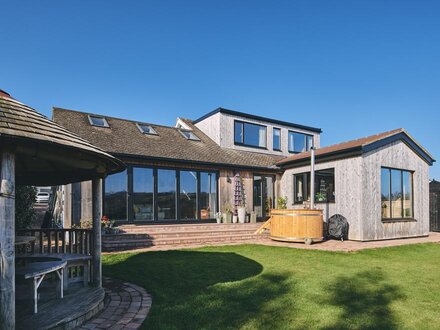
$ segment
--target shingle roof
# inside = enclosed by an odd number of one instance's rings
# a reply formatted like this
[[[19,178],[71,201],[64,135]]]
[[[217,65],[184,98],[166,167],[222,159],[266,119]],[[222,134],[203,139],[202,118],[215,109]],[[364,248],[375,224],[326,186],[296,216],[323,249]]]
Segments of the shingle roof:
[[[105,116],[110,128],[91,126],[88,120],[88,115],[99,115],[54,107],[53,112],[53,120],[59,124],[75,133],[113,155],[126,155],[143,157],[155,159],[164,159],[228,166],[275,169],[274,163],[282,157],[253,152],[249,152],[223,148],[218,145],[193,124],[191,120],[181,118],[193,131],[200,141],[187,140],[176,127],[163,126],[145,122],[139,122],[153,127],[159,135],[142,134],[137,127],[135,121]]]
[[[315,152],[316,159],[323,158],[326,156],[333,156],[347,154],[351,151],[367,152],[384,145],[400,139],[410,145],[413,149],[417,153],[430,164],[435,161],[430,154],[409,135],[403,128],[393,130],[366,137],[337,144],[317,149]],[[290,156],[276,162],[277,165],[282,166],[294,164],[305,161],[310,158],[311,154],[309,151]]]
[[[105,171],[109,173],[116,172],[123,169],[124,165],[117,159],[83,139],[67,130],[67,129],[55,123],[32,108],[14,99],[7,93],[0,90],[0,141],[6,141],[10,143],[20,144],[29,146],[30,143],[34,143],[32,148],[35,148],[36,155],[34,159],[39,159],[38,152],[42,152],[41,148],[58,148],[63,148],[64,151],[69,150],[77,155],[83,155],[87,154],[87,161],[96,160],[96,162],[106,167]],[[27,173],[20,173],[24,176],[29,177],[32,173],[32,168],[27,168]],[[39,173],[43,173],[44,169],[40,169]],[[34,160],[34,163],[38,162]]]

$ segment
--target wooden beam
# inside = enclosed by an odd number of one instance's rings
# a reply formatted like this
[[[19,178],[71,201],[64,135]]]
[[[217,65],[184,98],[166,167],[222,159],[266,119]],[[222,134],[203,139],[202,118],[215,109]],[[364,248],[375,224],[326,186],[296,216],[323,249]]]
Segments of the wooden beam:
[[[93,219],[93,232],[94,242],[92,254],[93,260],[93,281],[94,285],[98,287],[102,287],[102,274],[101,251],[101,229],[102,207],[102,179],[93,179],[92,182]]]
[[[3,329],[15,329],[15,154],[6,150],[0,150],[0,219],[0,327]]]

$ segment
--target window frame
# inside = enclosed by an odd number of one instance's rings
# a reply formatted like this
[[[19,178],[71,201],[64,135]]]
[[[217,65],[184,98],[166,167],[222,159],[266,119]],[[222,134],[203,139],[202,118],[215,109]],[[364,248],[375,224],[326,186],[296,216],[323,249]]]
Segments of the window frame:
[[[146,124],[144,124],[136,122],[137,123],[135,123],[137,127],[142,134],[151,135],[158,135],[157,131],[150,125]],[[149,129],[153,132],[147,132],[143,130],[142,126],[149,127]]]
[[[91,126],[100,127],[108,128],[110,127],[106,118],[107,117],[96,115],[92,115],[88,114],[88,119]],[[98,125],[94,123],[93,122],[92,118],[96,118],[101,119],[104,121],[104,125]]]
[[[297,176],[301,176],[306,178],[303,190],[306,192],[305,194],[305,198],[307,198],[310,193],[311,189],[310,188],[310,178],[311,172],[302,172],[300,173],[296,173],[292,174],[293,178],[292,177],[293,185],[293,196],[292,205],[301,205],[308,201],[308,199],[306,199],[302,201],[296,201],[296,178]],[[334,199],[334,200],[319,201],[316,199],[316,195],[317,191],[315,191],[315,204],[335,204],[336,202],[336,186],[335,173],[335,169],[334,167],[330,167],[330,168],[321,169],[315,171],[315,180],[314,184],[316,185],[317,173],[324,171],[333,170],[333,179],[334,189],[333,193],[335,194]],[[303,195],[304,195],[304,191],[303,191]]]
[[[213,205],[216,213],[221,209],[219,195],[219,187],[220,173],[218,170],[198,168],[170,166],[170,167],[131,163],[127,164],[126,175],[127,175],[126,182],[127,196],[126,209],[127,219],[117,219],[117,223],[123,223],[138,224],[143,223],[154,224],[175,223],[179,224],[186,223],[193,223],[214,222],[215,218],[202,219],[201,214],[201,207],[202,203],[201,196],[201,173],[215,174],[215,205]],[[134,203],[134,177],[133,173],[135,168],[143,168],[152,169],[153,173],[153,219],[149,220],[134,220],[133,209]],[[176,219],[159,219],[158,214],[158,170],[162,169],[169,170],[174,170],[176,174]],[[180,212],[180,171],[189,171],[196,172],[197,178],[197,218],[193,219],[181,219]],[[103,198],[103,210],[105,210],[106,198],[105,200],[106,183],[106,179],[102,180]]]
[[[281,128],[277,127],[272,127],[272,147],[273,151],[282,151],[281,134]],[[279,148],[275,148],[274,145],[274,139],[275,135],[274,133],[276,129],[279,133]]]
[[[240,120],[234,119],[234,138],[233,136],[234,141],[234,145],[248,147],[253,148],[266,150],[268,149],[267,144],[267,128],[268,126]],[[248,144],[244,143],[245,138],[245,124],[257,126],[262,127],[264,127],[265,131],[265,147]],[[237,126],[236,128],[236,123],[242,124],[241,125],[242,129],[241,142],[237,142],[235,139],[236,133]]]
[[[195,133],[191,130],[179,128],[179,132],[186,140],[197,141],[201,141],[201,139],[195,135]],[[186,132],[187,132],[193,135],[193,137],[188,137],[183,133]]]
[[[381,222],[409,222],[416,221],[414,211],[414,175],[415,171],[411,170],[391,167],[385,166],[380,166],[380,182],[382,187],[382,169],[385,169],[389,171],[389,181],[388,186],[390,194],[390,201],[389,199],[390,207],[390,218],[382,218],[382,188],[380,192],[381,210]],[[391,197],[392,191],[392,177],[391,170],[400,171],[401,196],[403,197],[403,173],[406,172],[410,174],[411,192],[411,205],[412,217],[404,217],[404,212],[403,199],[401,199],[401,217],[393,217],[391,204],[392,196]]]
[[[311,147],[313,147],[315,143],[313,134],[309,134],[297,131],[288,130],[288,143],[287,148],[289,153],[294,154],[298,154],[302,152],[306,152],[311,150]],[[290,136],[291,132],[293,134],[300,134],[304,136],[305,143],[306,149],[305,151],[298,151],[290,150],[289,146]],[[310,146],[308,146],[308,142],[307,137],[311,137],[312,138],[312,142]]]

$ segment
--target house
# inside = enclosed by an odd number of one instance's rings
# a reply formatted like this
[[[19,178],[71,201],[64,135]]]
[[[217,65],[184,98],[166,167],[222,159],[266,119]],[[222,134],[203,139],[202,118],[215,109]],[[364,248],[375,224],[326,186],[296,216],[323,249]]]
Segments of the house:
[[[374,240],[428,235],[429,229],[428,182],[428,168],[434,161],[431,155],[402,129],[328,147],[320,148],[321,129],[219,108],[195,120],[178,118],[174,127],[165,126],[58,108],[53,109],[53,120],[123,161],[127,166],[127,171],[107,177],[104,184],[104,213],[120,223],[144,224],[149,223],[189,223],[212,222],[216,212],[225,210],[233,204],[233,176],[238,173],[242,181],[246,197],[246,212],[255,212],[260,220],[267,218],[278,197],[287,197],[289,208],[302,208],[310,198],[310,150],[313,145],[316,149],[316,170],[315,186],[317,207],[323,209],[325,220],[335,214],[342,214],[350,223],[349,240]],[[73,223],[90,218],[90,183],[84,182],[66,187],[66,194],[74,197],[66,199],[66,220]]]
[[[255,211],[260,219],[265,219],[270,209],[274,207],[281,175],[280,168],[273,164],[291,154],[308,150],[314,144],[319,146],[320,129],[256,116],[220,108],[194,121],[178,118],[175,127],[170,127],[69,110],[53,108],[53,120],[122,160],[127,166],[127,171],[107,177],[104,186],[105,196],[103,213],[121,223],[164,223],[212,221],[215,217],[215,213],[233,207],[233,178],[236,173],[240,175],[244,188],[247,212]],[[75,223],[82,219],[90,219],[90,182],[85,182],[67,186],[65,195],[73,195],[72,199],[66,197],[65,221]]]
[[[323,210],[325,219],[335,214],[340,214],[347,218],[349,225],[349,239],[364,241],[407,237],[426,236],[429,232],[429,167],[436,160],[402,128],[372,136],[318,149],[315,158],[315,187],[317,207]],[[283,171],[281,183],[281,193],[288,197],[288,205],[293,208],[301,208],[304,200],[308,200],[310,192],[310,152],[305,152],[282,159],[276,163]]]

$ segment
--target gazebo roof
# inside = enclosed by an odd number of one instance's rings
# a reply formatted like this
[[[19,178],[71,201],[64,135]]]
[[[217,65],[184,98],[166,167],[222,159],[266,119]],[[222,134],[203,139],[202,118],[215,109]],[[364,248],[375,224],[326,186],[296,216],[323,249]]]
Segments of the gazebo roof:
[[[16,180],[17,184],[41,185],[56,185],[87,180],[122,171],[126,167],[121,161],[112,156],[71,132],[24,104],[14,99],[7,93],[0,89],[0,147],[6,146],[14,151],[16,159]]]

